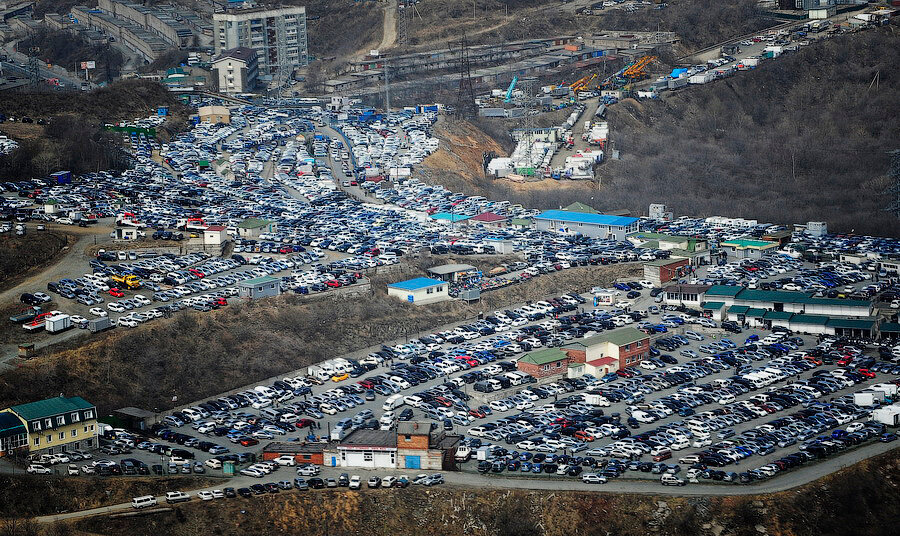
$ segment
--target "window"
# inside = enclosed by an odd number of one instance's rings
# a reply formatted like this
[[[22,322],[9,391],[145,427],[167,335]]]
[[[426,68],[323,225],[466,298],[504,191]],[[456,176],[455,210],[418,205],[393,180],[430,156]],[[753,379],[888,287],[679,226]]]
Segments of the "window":
[[[87,419],[92,419],[93,417],[93,412],[92,410],[88,410],[84,412],[84,418]]]
[[[90,431],[94,431],[94,425],[90,425]]]
[[[71,429],[71,437],[77,437],[77,429],[73,429],[72,431]]]
[[[65,424],[65,420],[64,416],[59,416],[56,418],[56,422],[57,426],[62,426]]]
[[[371,451],[364,451],[363,454],[363,461],[366,462],[372,462],[373,460],[373,452]]]
[[[35,437],[33,441],[35,447],[40,445],[40,439],[39,437]]]
[[[65,432],[59,432],[59,440],[63,441],[64,439],[65,441]]]
[[[70,415],[70,417],[72,422],[79,422],[80,420],[79,414],[76,412],[75,412]]]
[[[93,446],[93,440],[91,439],[87,439],[85,442],[88,448]]]
[[[32,424],[32,431],[40,431],[41,429],[41,427],[40,422],[36,421],[35,420]]]
[[[404,436],[404,441],[408,442],[411,441],[411,435],[407,434],[405,435]]]
[[[84,426],[84,428],[83,432],[86,433],[88,432],[88,426]]]
[[[48,428],[52,428],[52,419],[48,419],[50,418],[44,420],[44,427],[50,429]]]
[[[434,290],[433,288],[427,288],[426,291],[427,294],[433,294]]]
[[[542,370],[547,371],[551,370],[550,369],[550,365],[548,364],[544,365],[543,364]]]
[[[47,443],[51,443],[52,441],[52,435],[47,435],[45,439],[45,440]]]

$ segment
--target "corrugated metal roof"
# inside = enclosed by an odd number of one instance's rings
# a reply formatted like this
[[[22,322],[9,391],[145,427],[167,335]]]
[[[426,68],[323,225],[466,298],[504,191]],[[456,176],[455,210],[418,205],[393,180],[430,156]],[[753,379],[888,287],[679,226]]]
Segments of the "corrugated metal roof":
[[[412,291],[435,286],[447,284],[443,281],[424,277],[420,277],[409,280],[393,283],[388,285],[389,288],[395,288],[403,290]]]
[[[567,354],[558,348],[548,348],[538,351],[529,353],[520,358],[518,362],[528,363],[538,365],[543,365],[562,360],[568,359]]]
[[[0,413],[0,438],[6,438],[17,435],[27,434],[27,431],[21,420],[12,413],[8,412]]]
[[[706,293],[707,296],[736,296],[744,288],[740,286],[720,285],[714,285],[707,290]]]
[[[9,409],[27,421],[64,414],[73,411],[95,408],[94,406],[78,396],[72,397],[57,397],[39,401],[13,406]]]
[[[628,226],[640,220],[638,218],[576,212],[572,212],[561,210],[548,210],[534,217],[535,219],[554,220],[565,222],[582,223],[611,226]]]

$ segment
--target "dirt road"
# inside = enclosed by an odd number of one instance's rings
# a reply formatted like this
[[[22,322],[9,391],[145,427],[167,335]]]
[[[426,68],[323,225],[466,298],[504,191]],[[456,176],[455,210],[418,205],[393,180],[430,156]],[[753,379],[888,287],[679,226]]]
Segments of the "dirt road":
[[[383,35],[382,40],[377,49],[382,52],[396,45],[397,41],[397,13],[398,7],[397,0],[389,0],[385,5],[384,9],[383,26]]]

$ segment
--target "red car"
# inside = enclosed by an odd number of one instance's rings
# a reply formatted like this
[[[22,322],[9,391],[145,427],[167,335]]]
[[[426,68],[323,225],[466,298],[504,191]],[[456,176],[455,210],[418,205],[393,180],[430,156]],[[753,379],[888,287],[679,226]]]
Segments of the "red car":
[[[316,424],[314,420],[304,418],[299,420],[295,423],[295,426],[299,429],[305,428],[309,428],[313,427]]]
[[[252,446],[259,444],[259,441],[255,439],[251,438],[245,438],[240,441],[241,445],[245,447]]]
[[[228,304],[226,299],[224,298],[218,298],[215,300],[215,304],[219,306],[227,306]]]
[[[117,288],[112,288],[108,291],[111,296],[119,298],[124,297],[124,293],[120,290]]]
[[[876,377],[876,374],[867,369],[858,369],[857,372],[863,376],[867,378],[871,379]]]
[[[470,414],[468,415],[478,418],[485,418],[487,414],[483,411],[479,409],[470,409],[468,413]]]
[[[205,277],[205,273],[204,273],[199,270],[192,268],[188,270],[190,271],[189,272],[199,278],[201,278]]]
[[[329,287],[337,288],[342,286],[340,282],[336,280],[332,279],[333,280],[328,280],[324,282],[325,285]]]
[[[358,384],[366,389],[373,389],[375,385],[371,380],[361,380],[357,382]]]

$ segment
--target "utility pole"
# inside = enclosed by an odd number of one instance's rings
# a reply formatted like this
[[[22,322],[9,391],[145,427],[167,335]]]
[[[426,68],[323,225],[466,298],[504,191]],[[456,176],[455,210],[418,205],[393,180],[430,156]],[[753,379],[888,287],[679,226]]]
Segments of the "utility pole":
[[[386,61],[383,68],[384,72],[385,88],[385,116],[386,122],[389,117],[390,111],[390,93],[389,76],[388,65]]]

